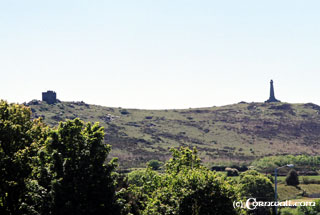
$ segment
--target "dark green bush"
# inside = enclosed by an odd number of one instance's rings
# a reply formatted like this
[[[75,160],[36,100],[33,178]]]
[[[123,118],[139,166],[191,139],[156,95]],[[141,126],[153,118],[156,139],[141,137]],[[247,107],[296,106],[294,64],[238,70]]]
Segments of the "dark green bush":
[[[227,176],[239,176],[239,171],[237,169],[233,168],[226,168],[227,174]]]
[[[127,110],[123,109],[124,110],[120,110],[120,112],[122,115],[126,115],[130,114]]]
[[[297,172],[293,169],[291,169],[288,174],[286,178],[286,184],[290,186],[295,186],[299,185],[299,178]]]
[[[161,161],[155,160],[151,160],[148,162],[148,166],[149,166],[154,170],[159,170],[160,168],[163,164]]]

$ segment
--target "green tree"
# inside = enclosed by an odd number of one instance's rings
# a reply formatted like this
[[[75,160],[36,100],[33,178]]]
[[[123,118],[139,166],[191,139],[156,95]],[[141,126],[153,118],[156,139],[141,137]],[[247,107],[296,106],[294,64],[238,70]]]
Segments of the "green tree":
[[[110,151],[111,147],[103,143],[104,133],[104,129],[96,123],[93,125],[90,123],[85,124],[80,119],[75,119],[60,123],[57,129],[53,130],[46,142],[46,146],[43,152],[40,152],[40,156],[48,157],[47,164],[43,166],[47,169],[44,172],[51,174],[51,180],[43,184],[47,192],[51,194],[52,206],[51,210],[53,214],[120,214],[120,208],[117,202],[116,191],[116,175],[114,172],[116,165],[115,158],[106,164],[107,157]]]
[[[269,201],[274,199],[274,190],[272,184],[272,183],[268,177],[253,170],[249,170],[240,174],[239,186],[239,190],[242,197],[249,198],[254,197],[252,198],[257,198],[257,201]]]
[[[203,215],[210,214],[237,214],[237,211],[233,208],[232,203],[236,198],[236,194],[232,182],[225,177],[220,176],[201,165],[201,161],[197,155],[196,149],[192,150],[181,147],[180,150],[176,149],[171,149],[172,157],[165,165],[166,169],[166,173],[162,174],[158,174],[149,168],[145,171],[142,186],[130,186],[134,196],[138,197],[139,213],[144,214],[178,214],[195,215],[199,214]],[[141,184],[140,180],[137,184]]]
[[[299,185],[299,178],[297,172],[293,169],[291,169],[287,175],[286,180],[286,184],[290,186],[295,186]]]
[[[103,143],[104,133],[103,128],[97,124],[84,123],[78,119],[62,122],[57,129],[52,129],[42,123],[41,119],[31,120],[31,110],[23,105],[10,104],[0,100],[0,214],[74,214],[120,214],[120,201],[116,194],[116,180],[117,176],[115,172],[116,160],[106,161],[111,147]]]
[[[134,214],[142,214],[142,213],[146,206],[146,203],[150,197],[161,184],[162,177],[158,172],[153,170],[149,165],[145,170],[139,170],[133,171],[128,174],[128,181],[129,185],[128,189],[122,189],[120,193],[121,197],[126,200],[126,204],[125,208],[127,209],[127,213]]]
[[[193,150],[189,149],[190,148],[181,147],[180,150],[174,148],[170,149],[170,150],[172,154],[172,158],[165,164],[166,172],[171,174],[175,174],[181,171],[182,170],[195,168],[199,168],[201,165],[201,161],[197,154],[197,149],[193,147]]]
[[[30,109],[24,106],[15,104],[9,104],[4,101],[0,101],[0,214],[28,214],[27,199],[26,200],[27,192],[27,184],[32,171],[31,157],[35,147],[35,144],[33,144],[37,137],[37,124],[41,124],[39,120],[35,121],[31,121],[31,113]]]
[[[217,176],[215,173],[202,169],[188,169],[190,170],[182,171],[174,175],[166,174],[161,177],[160,184],[146,201],[146,207],[142,214],[174,214],[195,215],[199,214],[203,215],[222,214],[237,214],[237,211],[233,208],[232,203],[236,198],[236,194],[231,183],[229,183],[226,178]]]
[[[258,172],[253,170],[250,170],[240,174],[240,178],[239,182],[238,191],[242,199],[245,201],[250,198],[255,198],[257,202],[258,201],[273,201],[274,199],[274,190],[272,184],[272,183],[268,177],[259,173]],[[257,209],[253,211],[251,211],[251,213],[258,214],[271,214],[271,208],[269,208],[257,207]]]

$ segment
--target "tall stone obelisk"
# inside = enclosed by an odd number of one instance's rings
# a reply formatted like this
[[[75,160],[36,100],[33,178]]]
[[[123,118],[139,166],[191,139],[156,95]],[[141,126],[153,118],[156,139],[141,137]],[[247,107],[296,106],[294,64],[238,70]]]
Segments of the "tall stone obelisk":
[[[281,102],[275,98],[274,90],[273,81],[272,79],[270,82],[270,95],[268,100],[264,102],[269,102],[267,103],[272,102]]]

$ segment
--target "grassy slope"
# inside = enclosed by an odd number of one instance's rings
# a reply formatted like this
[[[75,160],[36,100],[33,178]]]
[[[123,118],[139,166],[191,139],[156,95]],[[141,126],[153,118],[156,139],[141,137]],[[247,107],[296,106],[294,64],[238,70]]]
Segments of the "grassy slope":
[[[320,175],[316,176],[301,176],[299,177],[300,185],[298,185],[298,187],[293,186],[289,186],[285,184],[285,178],[287,177],[282,176],[278,177],[278,186],[277,184],[278,192],[278,197],[280,201],[296,199],[309,198],[320,198],[320,184],[303,184],[302,179],[304,178],[320,180]],[[239,176],[234,176],[230,178],[239,181]],[[224,175],[227,172],[223,172]]]
[[[40,102],[39,104],[28,103],[35,117],[43,116],[45,122],[56,127],[58,122],[67,118],[71,119],[78,117],[85,121],[99,121],[106,129],[106,142],[112,145],[112,156],[118,156],[121,167],[136,167],[143,166],[149,159],[167,160],[170,154],[168,148],[180,146],[196,146],[203,161],[209,165],[224,163],[247,163],[258,157],[277,154],[319,154],[320,150],[319,144],[320,130],[320,107],[312,104],[298,104],[276,103],[270,104],[260,103],[238,104],[216,107],[176,110],[147,110],[112,108],[86,104],[81,102],[64,102],[52,105]]]
[[[300,189],[295,188],[297,187],[292,186],[288,186],[284,184],[279,184],[278,187],[278,192],[279,198],[280,200],[284,200],[293,199],[302,198],[302,194],[303,192],[305,196],[307,196],[319,198],[320,196],[320,184],[301,184],[299,185]]]

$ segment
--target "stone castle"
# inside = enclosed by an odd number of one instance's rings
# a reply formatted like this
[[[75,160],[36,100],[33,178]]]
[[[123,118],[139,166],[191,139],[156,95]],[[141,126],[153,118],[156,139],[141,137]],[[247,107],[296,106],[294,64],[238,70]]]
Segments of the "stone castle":
[[[52,91],[48,91],[46,92],[42,92],[42,101],[44,101],[48,103],[48,104],[52,104],[57,103],[56,92]]]

